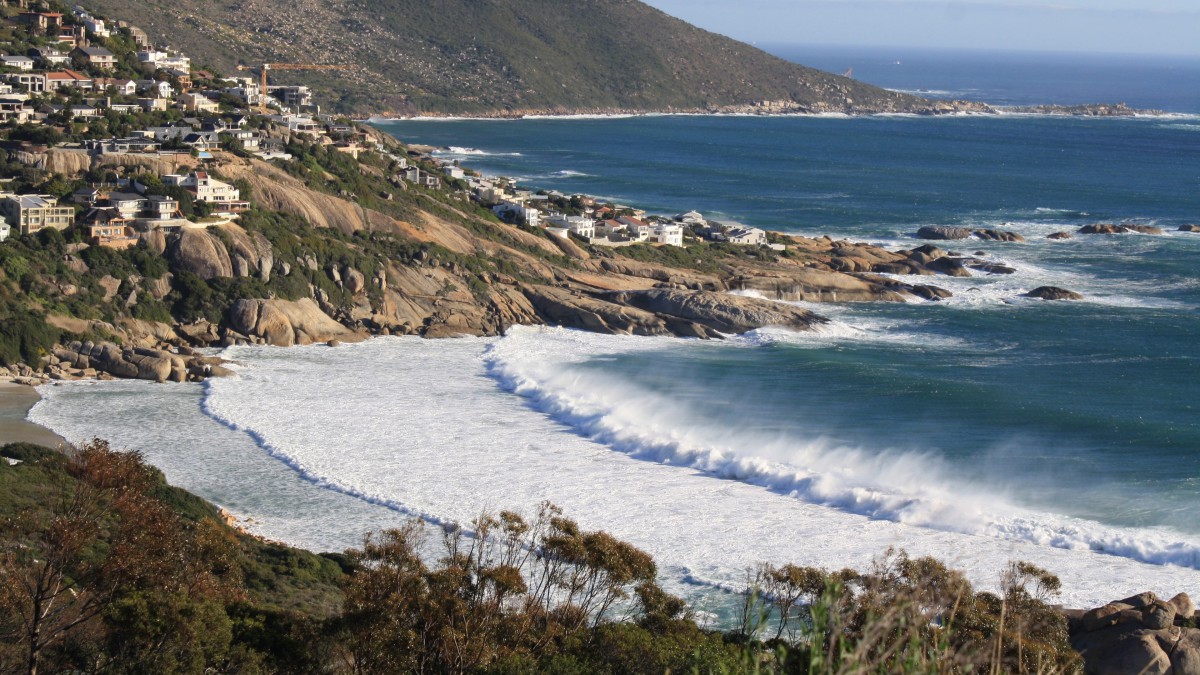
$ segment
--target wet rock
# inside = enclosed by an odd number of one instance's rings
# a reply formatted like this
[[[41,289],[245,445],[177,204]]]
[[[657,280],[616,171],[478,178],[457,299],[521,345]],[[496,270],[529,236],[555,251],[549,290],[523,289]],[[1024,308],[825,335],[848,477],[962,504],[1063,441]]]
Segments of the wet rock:
[[[1072,238],[1072,234],[1065,231],[1049,234],[1046,238],[1053,240],[1067,240]]]
[[[1188,224],[1186,225],[1182,225],[1178,227],[1178,231],[1187,232],[1200,233],[1200,224]]]
[[[1083,295],[1069,290],[1051,286],[1042,286],[1034,289],[1025,294],[1026,297],[1039,298],[1045,300],[1080,300],[1085,299]]]
[[[1026,241],[1024,237],[1017,233],[1003,230],[993,229],[977,229],[973,231],[973,235],[981,239],[992,241],[1013,242],[1022,242]]]
[[[919,229],[916,236],[921,239],[934,240],[959,240],[969,238],[972,234],[972,230],[967,228],[955,227],[933,226],[924,226]]]
[[[1079,234],[1116,234],[1125,233],[1131,231],[1126,227],[1121,225],[1111,224],[1094,224],[1081,227],[1077,232]]]

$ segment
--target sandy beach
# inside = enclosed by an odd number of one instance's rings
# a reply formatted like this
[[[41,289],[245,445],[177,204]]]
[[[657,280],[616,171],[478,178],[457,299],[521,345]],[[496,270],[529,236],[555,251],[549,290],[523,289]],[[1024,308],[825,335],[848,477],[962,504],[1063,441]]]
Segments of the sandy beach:
[[[15,442],[29,442],[54,447],[64,444],[65,440],[46,428],[26,420],[27,413],[40,398],[35,388],[6,382],[0,382],[0,445]]]

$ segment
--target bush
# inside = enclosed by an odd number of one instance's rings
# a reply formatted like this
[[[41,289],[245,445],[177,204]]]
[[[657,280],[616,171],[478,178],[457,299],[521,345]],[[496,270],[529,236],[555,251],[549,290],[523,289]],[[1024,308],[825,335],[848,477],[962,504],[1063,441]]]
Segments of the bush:
[[[40,358],[48,353],[53,346],[60,341],[62,331],[46,323],[44,316],[34,312],[18,309],[0,319],[0,364],[11,365],[21,362],[36,366]]]

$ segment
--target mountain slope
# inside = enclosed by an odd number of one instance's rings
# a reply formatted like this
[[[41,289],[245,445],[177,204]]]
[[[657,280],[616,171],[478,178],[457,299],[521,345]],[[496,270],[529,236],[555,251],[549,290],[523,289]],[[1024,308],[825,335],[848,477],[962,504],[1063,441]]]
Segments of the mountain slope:
[[[356,70],[336,74],[277,72],[278,82],[309,82],[341,111],[364,114],[381,113],[503,114],[600,110],[702,110],[767,101],[788,101],[809,110],[913,111],[928,108],[929,102],[786,62],[748,45],[696,28],[635,0],[317,0],[92,0],[91,6],[103,15],[126,19],[148,31],[154,39],[186,51],[195,61],[229,73],[237,63],[294,62],[350,64]]]

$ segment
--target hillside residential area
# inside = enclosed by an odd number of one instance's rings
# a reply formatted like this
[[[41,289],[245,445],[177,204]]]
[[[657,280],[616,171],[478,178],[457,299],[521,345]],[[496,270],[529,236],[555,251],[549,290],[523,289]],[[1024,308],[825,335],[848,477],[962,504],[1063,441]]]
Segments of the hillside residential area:
[[[107,21],[77,6],[70,11],[49,11],[46,2],[36,7],[24,0],[6,9],[0,59],[0,117],[7,131],[6,149],[33,153],[51,147],[86,151],[89,155],[186,156],[208,161],[220,149],[267,159],[291,160],[285,142],[296,138],[325,145],[357,158],[367,147],[366,134],[345,119],[320,114],[306,85],[262,87],[257,77],[226,77],[194,65],[188,56],[164,45],[153,45],[145,31],[125,21]],[[41,194],[6,177],[0,191],[0,240],[49,228],[63,230],[76,225],[87,230],[90,244],[119,248],[135,245],[141,233],[158,228],[166,233],[229,222],[250,206],[237,187],[199,169],[185,173],[159,173],[147,181],[113,172],[66,195]],[[597,204],[591,197],[520,189],[513,180],[481,177],[449,161],[422,157],[425,168],[392,154],[392,184],[441,189],[445,180],[503,220],[599,246],[618,247],[639,243],[684,246],[685,238],[767,246],[765,231],[731,222],[708,221],[695,211],[670,218],[650,217],[630,207]],[[386,152],[377,142],[370,149]]]

